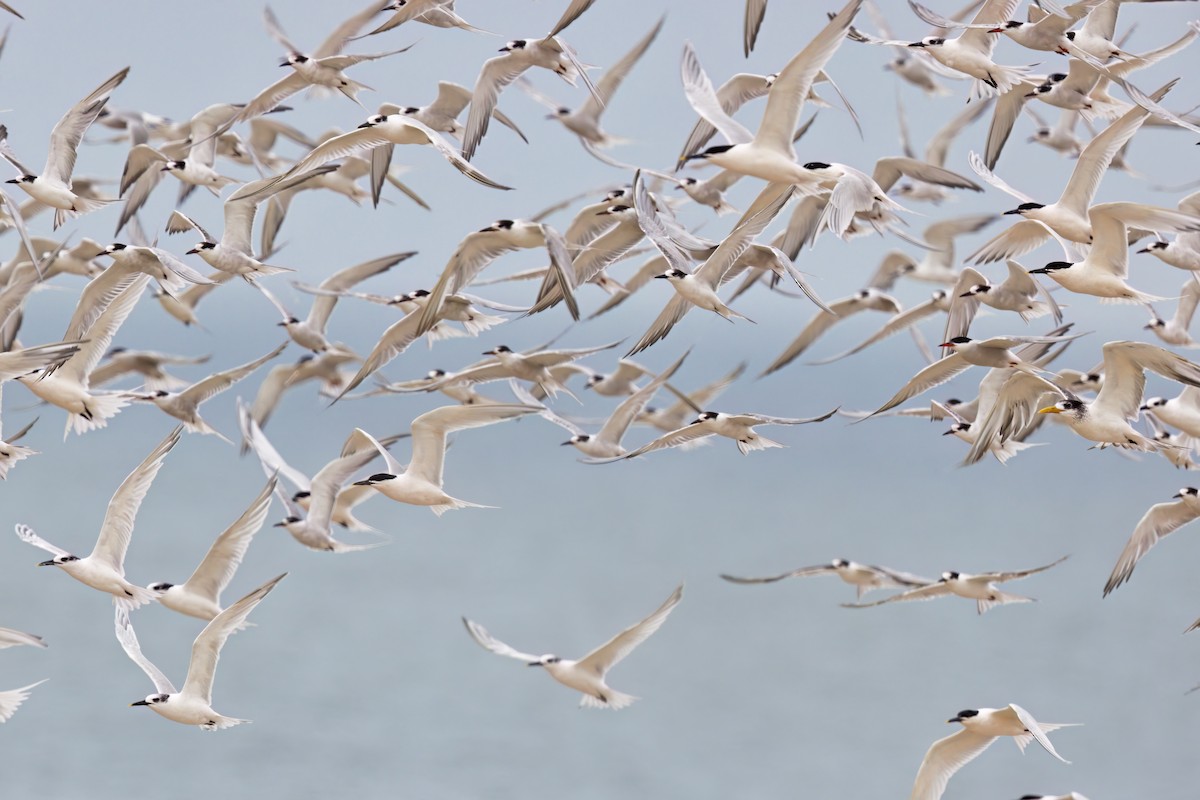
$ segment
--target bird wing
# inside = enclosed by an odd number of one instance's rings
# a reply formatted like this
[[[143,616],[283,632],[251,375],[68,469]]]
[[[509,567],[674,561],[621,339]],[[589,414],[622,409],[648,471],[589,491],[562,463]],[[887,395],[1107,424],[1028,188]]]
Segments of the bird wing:
[[[1130,578],[1136,564],[1161,538],[1200,517],[1200,513],[1195,504],[1181,499],[1174,502],[1161,503],[1151,506],[1138,523],[1122,551],[1104,588],[1105,597]]]
[[[676,447],[716,433],[708,420],[696,420],[687,425],[665,434],[638,448],[624,455],[611,459],[598,459],[585,461],[588,463],[606,463],[613,460],[633,458],[654,451]]]
[[[681,583],[661,606],[644,619],[622,631],[603,645],[587,654],[576,663],[579,668],[591,671],[601,678],[612,668],[661,627],[663,623],[682,598],[683,585]]]
[[[340,393],[339,398],[356,388],[368,377],[405,351],[413,342],[420,338],[419,327],[420,311],[413,311],[388,327],[365,359],[357,372]]]
[[[204,237],[204,241],[216,243],[218,240],[209,233],[205,228],[195,221],[178,210],[174,210],[169,217],[166,230],[169,234],[185,233],[188,229],[193,229],[197,231]]]
[[[239,398],[238,408],[239,422],[245,444],[254,451],[262,466],[264,471],[268,476],[281,475],[300,491],[311,491],[311,482],[307,476],[288,465],[266,437],[252,415]]]
[[[375,0],[371,4],[356,14],[348,18],[337,26],[312,53],[314,58],[323,58],[340,53],[349,41],[356,36],[369,21],[391,4],[391,0]]]
[[[821,365],[833,362],[852,355],[909,327],[941,310],[945,301],[943,297],[935,296],[934,298],[893,316],[889,321],[867,339],[853,348],[831,357],[810,362],[816,365]]]
[[[966,267],[960,272],[958,280],[950,294],[950,302],[943,342],[948,342],[957,337],[964,337],[968,335],[970,326],[982,302],[977,295],[967,293],[973,286],[984,285],[990,286],[990,282],[982,274],[970,267]]]
[[[519,651],[496,639],[481,625],[463,617],[463,622],[471,638],[482,647],[498,655],[504,656],[528,663],[534,663],[539,661],[539,656]]]
[[[983,752],[997,738],[972,732],[966,728],[933,743],[927,752],[919,768],[909,800],[940,800],[951,777],[960,769]]]
[[[977,264],[989,263],[1021,256],[1037,248],[1052,235],[1052,231],[1037,220],[1028,219],[1018,222],[985,243],[973,253],[967,256],[965,260]]]
[[[1022,203],[1032,202],[1032,198],[1016,189],[1000,178],[986,165],[981,157],[976,152],[971,151],[968,156],[968,162],[973,171],[987,182],[987,183],[1013,197]]]
[[[327,293],[317,294],[313,301],[307,321],[310,326],[324,333],[329,317],[338,299],[338,293],[348,290],[362,281],[387,271],[392,267],[416,254],[413,250],[381,257],[353,266],[342,269],[324,280],[318,286]]]
[[[252,255],[251,238],[254,218],[259,204],[276,194],[298,186],[317,176],[335,171],[338,167],[331,165],[302,170],[294,167],[285,175],[246,183],[226,199],[224,206],[224,229],[220,243],[248,255]],[[317,150],[342,137],[334,137],[316,148]],[[327,161],[340,156],[330,156]]]
[[[184,426],[178,426],[158,444],[142,462],[119,486],[109,503],[97,542],[89,557],[103,561],[120,575],[124,575],[123,561],[130,542],[138,510],[166,456],[178,442]]]
[[[192,385],[180,393],[180,401],[197,406],[216,395],[224,391],[253,372],[260,366],[278,356],[288,346],[286,341],[269,353],[255,360],[231,369],[216,373]]]
[[[763,375],[769,374],[782,368],[800,355],[831,327],[839,321],[862,310],[862,304],[855,296],[831,303],[829,307],[833,310],[833,314],[823,311],[818,311],[792,343],[764,370]]]
[[[663,16],[653,28],[626,53],[620,60],[610,67],[596,84],[596,94],[590,94],[579,110],[578,114],[597,120],[623,81],[658,35],[665,21]]]
[[[428,139],[428,143],[434,147],[447,161],[464,175],[482,185],[501,190],[508,190],[512,188],[496,182],[472,166],[443,136],[415,118],[405,117],[404,122],[407,126],[415,128],[423,132]]]
[[[127,76],[130,68],[126,67],[115,74],[73,107],[56,123],[51,133],[47,162],[40,177],[57,180],[69,185],[76,159],[76,150],[85,132],[102,110],[112,92]]]
[[[64,363],[59,374],[76,381],[86,387],[88,383],[88,376],[109,348],[116,332],[131,312],[141,296],[151,277],[139,274],[108,304],[86,331],[88,339],[78,352]]]
[[[971,366],[961,355],[954,353],[925,367],[892,397],[871,415],[879,414],[948,381]]]
[[[1133,137],[1149,115],[1149,111],[1135,105],[1091,140],[1081,152],[1071,175],[1059,200],[1059,204],[1068,208],[1081,216],[1085,216],[1093,201],[1100,182],[1118,151]],[[1175,85],[1172,80],[1153,93],[1150,97],[1157,102]]]
[[[1025,570],[995,573],[990,574],[987,576],[990,582],[1003,582],[1021,579],[1047,570],[1066,560],[1069,556],[1064,556],[1053,562],[1039,567]]]
[[[1197,307],[1200,302],[1200,286],[1194,279],[1188,278],[1182,288],[1173,322],[1184,330],[1189,329]]]
[[[49,370],[68,362],[77,355],[81,348],[79,341],[48,344],[0,354],[0,383],[29,373],[37,369]]]
[[[766,12],[767,0],[746,0],[744,15],[743,43],[745,57],[749,57],[750,53],[753,49]]]
[[[1200,386],[1200,366],[1162,348],[1150,344],[1124,341],[1113,341],[1105,344],[1102,349],[1104,357],[1104,383],[1093,404],[1117,411],[1126,419],[1136,419],[1142,400],[1145,383],[1145,370],[1150,370],[1164,377],[1192,386]]]
[[[299,72],[293,70],[284,77],[266,87],[239,111],[232,118],[225,127],[257,117],[267,113],[278,106],[280,102],[310,85],[309,81]]]
[[[715,90],[721,107],[726,114],[732,114],[749,100],[765,95],[769,89],[769,82],[766,76],[748,73],[737,73]],[[716,128],[702,118],[694,125],[676,163],[681,163],[689,155],[696,152],[707,143],[716,132]]]
[[[39,536],[29,527],[23,524],[16,524],[15,529],[16,535],[23,541],[39,548],[56,556],[70,555],[69,552],[50,543]]]
[[[792,58],[780,73],[768,92],[767,106],[754,139],[754,143],[794,158],[792,138],[799,121],[800,112],[816,78],[844,40],[851,23],[862,5],[863,0],[850,0],[828,23],[805,48]]]
[[[1048,380],[1024,371],[1008,370],[997,372],[992,370],[981,384],[981,407],[985,385],[1008,372],[1008,376],[1000,386],[990,407],[986,412],[978,414],[973,426],[976,432],[976,439],[964,461],[964,465],[976,463],[990,452],[994,444],[1003,444],[1028,427],[1035,417],[1040,398],[1048,392],[1062,398],[1077,399],[1074,395]]]
[[[211,707],[211,691],[221,649],[230,634],[242,627],[246,618],[255,607],[288,573],[283,573],[254,590],[213,618],[197,637],[193,643],[187,676],[180,694],[199,699]]]
[[[681,77],[686,97],[695,112],[706,122],[718,131],[730,144],[740,144],[752,141],[754,137],[752,133],[728,114],[725,110],[708,76],[704,70],[690,42],[685,42],[681,64]],[[693,154],[689,152],[682,155],[683,159]]]
[[[720,578],[733,583],[744,584],[757,584],[770,583],[790,578],[814,576],[836,572],[835,568],[827,564],[825,565],[803,567],[780,574],[766,577],[739,577],[721,573]]]
[[[386,449],[364,431],[355,429],[345,443],[341,455],[326,464],[312,478],[310,501],[307,517],[313,524],[325,529],[329,527],[338,493],[355,472],[375,458],[378,452],[387,453]],[[388,458],[389,469],[395,460]],[[389,474],[400,474],[401,470]]]
[[[115,633],[118,641],[129,658],[144,671],[154,684],[156,692],[162,694],[175,694],[177,691],[165,674],[144,656],[130,620],[127,609],[117,606],[115,613]]]
[[[539,406],[519,404],[491,404],[474,406],[451,405],[441,407],[420,415],[411,423],[412,437],[412,453],[407,473],[440,487],[443,482],[443,471],[447,434],[457,430],[488,425],[541,410]]]
[[[21,645],[27,645],[42,648],[47,647],[42,637],[8,628],[0,628],[0,649]]]
[[[955,139],[967,126],[977,119],[990,105],[993,99],[989,97],[979,102],[972,102],[936,132],[926,145],[924,161],[930,165],[943,167],[946,161],[949,149]]]
[[[271,504],[271,499],[277,485],[277,478],[273,475],[257,496],[237,520],[219,535],[193,573],[183,585],[190,591],[206,598],[219,605],[221,593],[229,583],[243,559],[253,537],[262,527]]]
[[[463,158],[470,160],[486,132],[500,93],[530,67],[529,63],[517,58],[511,52],[485,61],[478,76],[473,92],[466,126],[464,130],[462,154]]]
[[[899,156],[878,159],[872,175],[875,182],[887,193],[902,176],[925,182],[955,188],[983,191],[982,187],[963,176],[939,166],[915,159]]]
[[[618,445],[630,426],[665,382],[671,378],[687,357],[687,352],[650,382],[620,403],[603,425],[598,433],[597,438]],[[622,361],[622,369],[627,362]]]
[[[459,244],[430,293],[424,308],[418,314],[419,322],[416,329],[416,335],[420,335],[431,328],[439,321],[442,302],[445,297],[472,283],[483,269],[500,255],[518,249],[497,231],[483,230],[468,234]]]

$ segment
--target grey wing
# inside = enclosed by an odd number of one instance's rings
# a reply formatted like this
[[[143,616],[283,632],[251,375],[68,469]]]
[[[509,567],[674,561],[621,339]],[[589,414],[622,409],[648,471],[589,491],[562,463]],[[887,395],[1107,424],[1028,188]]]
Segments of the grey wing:
[[[836,414],[837,408],[813,418],[784,418],[755,414],[742,414],[730,415],[730,419],[735,422],[752,425],[793,425],[806,424],[824,421]]]
[[[193,642],[187,677],[180,694],[198,698],[211,706],[211,691],[216,668],[219,660],[220,651],[229,635],[242,626],[247,616],[256,606],[288,573],[283,573],[254,590],[212,619]]]
[[[356,374],[347,384],[340,394],[339,398],[357,387],[365,379],[401,354],[415,341],[420,337],[419,328],[419,311],[414,311],[392,325],[386,330],[366,358]]]
[[[59,180],[69,186],[76,159],[76,150],[85,132],[102,110],[112,92],[127,76],[130,68],[126,67],[108,79],[95,90],[69,110],[56,124],[51,132],[48,158],[41,176]]]
[[[340,270],[320,283],[319,288],[335,294],[320,294],[314,299],[308,318],[309,324],[324,332],[329,317],[337,301],[337,294],[347,290],[364,280],[387,271],[392,267],[416,254],[412,251],[382,257]]]
[[[218,239],[213,237],[204,227],[178,210],[174,210],[169,217],[166,229],[167,234],[176,234],[185,232],[190,229],[196,230],[203,236],[205,241],[216,243]]]
[[[986,736],[964,729],[933,743],[927,752],[918,771],[910,796],[910,800],[940,800],[951,777],[966,764],[981,754],[994,741],[995,737]]]
[[[483,269],[499,256],[516,248],[503,239],[497,232],[482,230],[467,235],[459,244],[430,293],[425,305],[418,313],[419,322],[415,329],[416,335],[420,335],[432,328],[439,321],[442,302],[445,297],[472,283]]]
[[[479,645],[492,653],[529,663],[539,662],[539,656],[519,651],[496,639],[481,625],[463,617],[463,622],[471,638]]]
[[[160,694],[175,694],[177,691],[166,675],[144,656],[128,615],[128,611],[122,607],[118,606],[115,612],[115,634],[118,641],[129,658],[144,671],[154,684],[156,692]]]
[[[948,595],[951,593],[944,583],[937,582],[895,594],[883,599],[867,603],[842,604],[845,608],[867,608],[895,602],[920,601],[925,601]]]
[[[391,0],[375,0],[361,11],[340,23],[312,53],[313,58],[323,58],[340,53],[349,41],[356,36],[369,21],[391,4]]]
[[[243,559],[253,536],[261,529],[271,504],[271,499],[277,485],[277,479],[273,476],[268,481],[264,488],[237,520],[219,535],[199,565],[184,585],[193,591],[219,604],[220,595],[232,578]]]
[[[914,159],[896,156],[879,159],[876,163],[872,177],[886,193],[902,175],[921,181],[953,188],[968,189],[979,192],[983,191],[982,187],[967,178],[945,168]]]
[[[854,354],[876,343],[910,327],[921,320],[938,312],[943,301],[936,298],[926,302],[895,315],[876,332],[857,346],[849,350],[828,358],[810,362],[816,365],[820,365],[836,361]]]
[[[214,374],[194,384],[180,394],[188,402],[197,406],[214,396],[228,389],[235,383],[245,378],[263,364],[278,356],[288,346],[286,341],[269,353],[258,359],[228,370]]]
[[[270,7],[265,5],[263,11],[263,17],[264,25],[269,35],[282,47],[286,50],[292,53],[299,54],[303,53],[287,36],[273,11]]]
[[[564,30],[592,6],[595,0],[572,0],[570,4],[548,35],[547,38],[556,36]]]
[[[309,81],[298,72],[294,71],[265,88],[240,110],[223,128],[266,114],[276,107],[285,99],[310,85]]]
[[[643,335],[624,357],[630,357],[646,349],[666,337],[672,328],[695,306],[676,293],[668,302]]]
[[[901,585],[917,587],[931,585],[936,582],[927,578],[877,565],[871,565],[872,569]]]
[[[644,619],[627,628],[600,647],[592,651],[579,660],[577,665],[581,668],[589,670],[602,677],[608,671],[660,628],[681,599],[683,588],[681,583],[661,606]]]
[[[809,322],[793,342],[764,370],[763,375],[769,374],[782,368],[806,351],[815,341],[840,320],[857,310],[857,303],[852,300],[834,301],[830,306],[835,313],[831,314],[820,310]]]
[[[633,458],[654,451],[676,447],[684,444],[714,434],[712,427],[705,421],[697,421],[663,435],[622,456],[612,459],[597,460],[587,463],[604,463],[613,460]]]
[[[720,578],[733,583],[744,584],[756,584],[771,583],[791,578],[804,577],[833,573],[837,570],[829,565],[820,565],[800,568],[776,575],[764,577],[739,577],[721,573]]]
[[[485,186],[501,190],[508,190],[512,188],[496,182],[472,166],[447,140],[434,130],[413,118],[407,118],[405,123],[422,131],[429,140],[430,144],[459,171],[469,178]]]
[[[1165,536],[1196,519],[1200,515],[1191,503],[1180,500],[1175,502],[1154,504],[1142,517],[1122,551],[1104,588],[1105,597],[1130,578],[1136,564],[1155,545]]]
[[[923,369],[915,376],[888,401],[875,411],[872,415],[883,412],[948,381],[971,366],[961,355],[953,354],[933,363]]]
[[[47,647],[42,637],[8,628],[0,628],[0,649],[21,645],[25,645],[43,648]]]
[[[598,118],[620,85],[658,35],[665,21],[664,16],[644,37],[635,44],[631,50],[605,72],[604,76],[596,84],[596,93],[589,96],[580,110],[579,114],[590,116],[594,119]]]
[[[744,54],[747,58],[753,49],[766,11],[767,0],[745,0],[744,25],[743,38]]]
[[[102,560],[120,575],[124,575],[123,561],[131,538],[138,509],[163,463],[166,456],[178,442],[184,426],[177,426],[142,462],[122,483],[115,492],[108,506],[98,539],[89,557],[98,560]]]
[[[690,350],[643,387],[620,403],[598,433],[597,438],[618,444],[636,418],[650,401],[662,385],[671,378],[688,356]],[[617,372],[626,368],[627,363],[623,361]]]
[[[498,101],[499,94],[528,68],[528,64],[523,64],[507,54],[487,60],[482,67],[473,92],[467,123],[464,131],[462,154],[463,158],[469,161],[473,156],[481,140],[485,134]]]
[[[1063,556],[1055,561],[1039,567],[1025,570],[995,573],[989,576],[992,582],[1003,582],[1021,579],[1047,570],[1061,563],[1066,560],[1069,556]]]

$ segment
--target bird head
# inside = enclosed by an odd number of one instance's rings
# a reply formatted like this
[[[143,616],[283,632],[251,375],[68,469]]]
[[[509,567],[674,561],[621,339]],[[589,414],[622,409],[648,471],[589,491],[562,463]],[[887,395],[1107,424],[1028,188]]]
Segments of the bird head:
[[[1072,413],[1081,410],[1083,406],[1082,402],[1078,400],[1065,400],[1057,402],[1053,405],[1038,410],[1038,414],[1053,414]]]
[[[1006,31],[1018,29],[1024,25],[1024,22],[1020,21],[1010,20],[1000,26],[988,30],[989,33],[1002,33]]]
[[[169,695],[160,693],[148,696],[144,699],[131,703],[129,707],[140,706],[151,706],[167,702],[169,698]]]
[[[569,440],[561,443],[561,446],[565,446],[586,443],[592,439],[591,435],[584,434],[573,435]]]
[[[939,344],[939,347],[948,348],[952,349],[971,342],[970,338],[963,336],[959,336],[953,338],[946,342]]]
[[[504,230],[511,230],[514,225],[514,220],[506,219],[502,219],[494,222],[490,225],[480,230],[479,232],[494,232]]]
[[[28,175],[23,175],[18,178],[8,180],[6,183],[11,184],[31,183],[36,180],[36,176]]]
[[[993,287],[987,284],[978,284],[969,288],[968,291],[960,295],[960,297],[970,297],[986,293]]]
[[[1185,487],[1172,497],[1179,498],[1196,498],[1200,492],[1200,491],[1193,487]]]
[[[513,40],[507,43],[504,47],[500,48],[498,52],[510,52],[514,50],[521,50],[525,49],[528,43],[527,40],[521,39]]]
[[[57,555],[52,559],[38,563],[37,566],[62,566],[66,564],[76,562],[80,560],[78,557],[70,554]]]
[[[943,435],[952,435],[968,431],[971,427],[971,423],[965,422],[957,423],[951,426],[948,430],[943,433]]]
[[[960,711],[956,716],[946,721],[950,723],[958,722],[961,723],[966,719],[978,716],[979,714],[978,710],[969,709]]]
[[[212,250],[217,246],[216,243],[206,241],[202,241],[196,245],[193,249],[187,251],[187,254],[195,254]]]
[[[1028,270],[1029,274],[1044,274],[1048,275],[1056,270],[1067,269],[1074,265],[1070,262],[1058,261],[1048,263],[1043,267],[1038,269]]]
[[[914,47],[924,48],[933,47],[937,47],[945,44],[945,39],[940,37],[926,37],[919,41],[911,43],[907,46]]]
[[[1014,209],[1003,212],[1006,215],[1020,215],[1024,216],[1026,212],[1038,209],[1044,208],[1044,204],[1033,202],[1026,202],[1020,204]]]
[[[720,155],[730,150],[734,145],[728,144],[723,145],[717,145],[709,147],[704,150],[687,156],[683,161],[698,159],[705,160],[710,158],[715,155]]]
[[[1160,250],[1165,250],[1169,245],[1169,243],[1164,241],[1157,241],[1150,244],[1146,247],[1137,251],[1139,254],[1152,252]]]
[[[278,66],[283,67],[293,66],[306,63],[310,61],[310,57],[299,53],[289,53],[282,62]]]
[[[122,243],[113,243],[104,248],[102,255],[111,255],[117,252],[127,249],[127,245]]]
[[[1139,410],[1144,411],[1149,411],[1167,405],[1167,399],[1160,397],[1153,397],[1148,399],[1140,406]]]

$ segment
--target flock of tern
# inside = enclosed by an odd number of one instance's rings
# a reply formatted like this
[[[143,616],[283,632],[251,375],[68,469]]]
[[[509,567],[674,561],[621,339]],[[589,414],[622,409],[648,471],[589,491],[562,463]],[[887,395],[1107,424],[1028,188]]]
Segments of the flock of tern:
[[[1194,72],[1158,86],[1143,85],[1136,70],[1185,54],[1200,30],[1164,31],[1158,51],[1127,51],[1117,24],[1125,0],[980,0],[948,18],[923,5],[850,0],[827,16],[817,10],[778,73],[710,76],[692,43],[661,41],[664,19],[629,33],[629,49],[605,70],[567,42],[595,0],[573,0],[543,36],[510,41],[480,66],[474,88],[429,78],[432,104],[361,109],[370,88],[352,76],[364,62],[400,63],[414,46],[395,37],[419,27],[425,38],[484,35],[447,0],[375,0],[309,51],[292,42],[269,7],[265,29],[281,48],[284,76],[243,102],[209,105],[182,122],[118,106],[122,86],[138,69],[122,68],[69,108],[49,133],[25,128],[18,109],[2,117],[0,156],[12,168],[0,221],[10,243],[0,273],[0,385],[46,405],[43,423],[0,439],[0,477],[17,487],[30,446],[57,411],[65,415],[64,439],[123,424],[126,416],[168,414],[170,431],[116,488],[92,550],[77,532],[40,536],[38,519],[12,519],[17,537],[51,555],[41,563],[113,598],[115,640],[155,687],[137,702],[171,721],[215,731],[245,722],[214,710],[213,681],[221,649],[287,572],[226,605],[222,597],[277,500],[284,510],[274,523],[307,549],[349,555],[388,543],[354,512],[377,496],[434,512],[491,507],[463,499],[443,471],[454,433],[515,420],[561,427],[586,465],[676,457],[713,439],[730,439],[742,455],[785,446],[762,432],[847,418],[868,427],[892,415],[947,421],[938,431],[965,441],[964,467],[992,458],[1019,471],[1047,422],[1059,423],[1091,445],[1192,470],[1200,433],[1200,365],[1174,350],[1200,347],[1188,330],[1200,296],[1200,195],[1176,191],[1176,206],[1097,200],[1103,181],[1146,125],[1178,130],[1164,147],[1189,144],[1200,128],[1187,111],[1170,111],[1170,92]],[[277,240],[289,209],[331,191],[371,212],[391,185],[417,206],[427,205],[392,167],[406,144],[433,148],[443,181],[462,193],[513,190],[487,173],[525,136],[525,121],[509,105],[514,93],[531,97],[613,173],[614,188],[578,196],[537,216],[468,224],[444,267],[425,287],[383,294],[384,277],[416,253],[379,255],[324,276],[288,265],[314,231],[291,230],[292,249]],[[904,385],[845,400],[868,408],[807,408],[790,417],[721,408],[717,398],[746,368],[690,392],[672,383],[684,362],[704,358],[676,329],[686,317],[721,316],[733,337],[753,321],[734,306],[749,291],[787,299],[800,332],[762,371],[761,377],[789,368],[835,326],[864,311],[888,316],[875,334],[822,364],[897,344],[896,333],[911,332],[924,363]],[[210,435],[260,462],[267,481],[184,582],[135,583],[124,575],[139,508],[173,450],[188,451],[187,434]],[[316,380],[327,403],[439,392],[451,401],[414,416],[393,436],[356,427],[311,477],[286,462],[289,438],[265,431],[283,395]],[[621,138],[602,128],[602,117],[650,47],[678,47],[682,90],[697,119],[682,151],[645,166],[620,161]],[[420,340],[478,337],[552,317],[559,326],[607,313],[656,284],[666,302],[653,320],[629,319],[627,339],[565,349],[554,339],[528,350],[492,343],[478,362],[402,380],[405,351]],[[863,167],[800,157],[813,105],[841,107],[860,131],[877,124],[863,107],[892,101],[893,82],[907,85],[945,125],[921,154],[909,143]],[[157,352],[120,336],[127,317],[151,295],[184,326],[217,325],[223,295],[250,297],[287,337],[247,363]],[[832,573],[857,588],[856,609],[953,595],[975,601],[977,612],[1033,600],[1000,587],[1058,566],[1065,556],[1038,568],[931,577],[843,559],[767,577],[720,577],[742,585]],[[683,599],[682,584],[656,610],[578,660],[521,652],[464,616],[466,631],[480,647],[546,671],[592,708],[624,709],[637,698],[608,686],[608,671],[659,629]],[[960,711],[949,720],[962,728],[931,746],[916,774],[911,800],[938,800],[954,774],[1001,736],[1036,743],[1062,761],[1046,734],[1061,728],[1012,705]],[[818,239],[891,239],[898,245],[849,297],[823,300],[806,254]],[[152,603],[203,621],[180,690],[144,654],[133,624]],[[1021,118],[1035,120],[1029,140],[1069,156],[1059,199],[1026,195],[1000,178]],[[1158,540],[1200,517],[1198,489],[1186,488],[1144,513],[1102,590],[1120,588]],[[1096,301],[1142,305],[1156,340],[1094,343],[1071,320],[1071,310]],[[61,338],[31,343],[20,339],[28,296],[83,281]],[[838,87],[836,54],[848,50],[893,72],[877,97],[846,97]],[[128,148],[123,171],[107,180],[73,175],[102,128]],[[316,135],[288,124],[289,107],[324,95],[351,124],[348,131]],[[1186,273],[1178,298],[1160,298],[1135,287],[1130,251]],[[363,303],[390,308],[398,317],[361,355],[339,339]],[[992,214],[950,215],[939,204],[990,187],[1015,198]],[[256,381],[254,400],[237,400],[238,436],[201,416],[207,403]],[[767,0],[747,0],[743,46],[748,57],[773,16]],[[575,89],[577,108],[564,107],[532,84],[547,69]],[[518,250],[537,251],[546,265],[501,279],[504,256]],[[911,280],[939,285],[929,299],[906,309],[892,292]],[[577,417],[577,390],[611,399],[602,420]],[[502,303],[475,293],[508,279],[520,283],[521,304]],[[9,720],[38,684],[0,693],[0,723]],[[1102,359],[1087,370],[1062,369],[1057,362],[1089,345]],[[146,214],[154,192],[177,192],[176,209],[164,220]],[[949,400],[934,391],[953,380],[978,386],[975,400]],[[47,645],[36,635],[0,627],[0,647]],[[192,383],[169,372],[210,361],[221,369]],[[651,347],[676,359],[656,372],[633,359]],[[726,196],[739,181],[757,187],[741,211]],[[970,250],[959,241],[990,227],[991,238]],[[931,352],[918,325],[938,331],[940,352]],[[1168,395],[1147,397],[1148,371]],[[294,364],[270,365],[287,350],[303,354]],[[883,600],[862,601],[876,589],[896,590]],[[645,263],[631,272],[622,262],[641,253]],[[304,313],[283,296],[311,298]],[[890,27],[927,33],[899,39]],[[1169,320],[1156,310],[1178,300]]]

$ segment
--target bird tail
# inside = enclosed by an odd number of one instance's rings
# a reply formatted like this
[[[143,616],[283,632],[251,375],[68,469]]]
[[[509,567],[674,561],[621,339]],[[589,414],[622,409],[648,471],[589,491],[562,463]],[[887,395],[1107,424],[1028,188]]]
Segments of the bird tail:
[[[251,720],[232,718],[226,717],[219,715],[215,715],[216,719],[200,726],[202,730],[208,731],[221,730],[233,727],[243,723],[247,724],[251,723]]]
[[[112,418],[125,406],[130,402],[130,397],[122,393],[99,393],[91,395],[85,406],[88,414],[69,414],[64,435],[64,442],[70,431],[80,435],[89,431],[105,427],[108,419]]]
[[[5,722],[10,718],[29,695],[31,690],[46,681],[44,680],[18,689],[0,692],[0,722]]]
[[[457,338],[464,338],[469,334],[459,329],[450,325],[443,321],[439,321],[425,333],[425,338],[431,348],[434,342],[446,339]]]
[[[113,594],[113,605],[128,612],[148,603],[157,602],[158,598],[155,593],[143,587],[130,585],[125,591],[127,596],[121,597]]]
[[[337,87],[340,92],[352,101],[362,106],[361,100],[359,101],[357,96],[359,91],[374,91],[372,88],[360,82],[347,78],[345,85],[340,85]]]
[[[8,470],[17,462],[35,454],[38,452],[30,448],[16,445],[8,445],[9,451],[7,455],[0,456],[0,480],[6,479]]]
[[[740,213],[739,209],[722,199],[720,199],[714,209],[718,216],[734,213]]]
[[[1053,731],[1067,727],[1072,727],[1081,726],[1083,723],[1043,723],[1039,721],[1038,725],[1044,733],[1049,733]],[[1020,735],[1013,737],[1016,744],[1021,752],[1023,753],[1027,745],[1035,739],[1031,733],[1024,733]]]
[[[113,202],[118,202],[118,198],[91,198],[77,197],[73,209],[56,209],[55,214],[53,228],[57,229],[68,220],[99,209]]]
[[[1047,443],[1030,443],[1020,442],[1013,440],[1008,440],[998,447],[994,447],[991,451],[999,463],[1004,464],[1011,458],[1026,449],[1033,447],[1039,446]]]
[[[452,498],[447,503],[429,506],[435,515],[440,516],[450,510],[457,510],[467,508],[474,508],[493,509],[498,507],[473,503]]]
[[[261,264],[254,269],[252,273],[247,273],[251,277],[255,277],[279,274],[283,273],[296,272],[293,268],[283,267]]]
[[[971,94],[971,99],[977,99],[981,100],[999,94],[1005,94],[1025,79],[1034,65],[1028,66],[1011,66],[995,65],[988,71],[989,81],[976,79],[973,83]]]
[[[992,607],[1010,603],[1019,603],[1034,602],[1035,598],[1001,592],[994,592],[994,599],[988,600],[985,599],[977,600],[977,610],[978,614],[982,615]]]
[[[504,323],[507,319],[499,316],[482,314],[475,314],[470,319],[463,321],[463,325],[469,335],[475,337],[495,326]]]
[[[737,445],[741,453],[745,455],[752,451],[771,448],[783,448],[785,445],[757,434],[752,434],[752,438],[745,440],[738,440]]]
[[[603,699],[587,694],[581,695],[580,708],[591,708],[619,710],[631,705],[638,697],[610,690],[605,694]]]
[[[331,551],[338,554],[356,552],[372,549],[389,543],[387,539],[382,541],[360,544],[350,544],[336,540]]]

